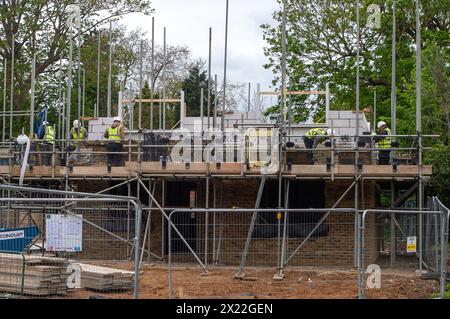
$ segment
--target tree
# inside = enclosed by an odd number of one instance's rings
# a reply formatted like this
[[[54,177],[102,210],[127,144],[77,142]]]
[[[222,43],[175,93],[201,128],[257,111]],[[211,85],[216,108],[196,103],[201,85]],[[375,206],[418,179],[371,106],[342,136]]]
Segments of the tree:
[[[129,57],[123,59],[121,66],[121,82],[126,98],[139,99],[139,92],[141,69],[141,54],[142,56],[142,72],[143,98],[150,98],[153,91],[153,98],[162,98],[164,89],[166,94],[166,98],[179,98],[180,92],[182,88],[182,82],[185,77],[192,62],[189,49],[185,46],[178,46],[166,45],[166,57],[165,62],[163,47],[159,44],[155,42],[153,66],[153,73],[152,70],[152,43],[145,38],[147,34],[141,30],[137,29],[123,34],[120,42],[123,49]],[[166,103],[166,128],[175,125],[179,117],[179,104]],[[142,109],[142,124],[143,128],[150,128],[150,112],[151,104],[145,102]],[[154,103],[154,119],[153,117],[154,128],[158,128],[159,124],[158,103]],[[134,127],[138,128],[138,101],[134,106],[135,112]],[[141,41],[142,43],[142,53],[141,50]]]
[[[67,21],[69,6],[74,4],[74,1],[22,0],[2,2],[0,6],[0,54],[3,58],[8,60],[8,79],[10,79],[12,52],[12,40],[14,34],[15,61],[14,84],[14,110],[25,110],[29,107],[28,100],[31,84],[30,67],[32,58],[35,53],[37,58],[36,69],[36,75],[39,82],[41,76],[56,70],[55,64],[62,58],[67,58],[68,38],[75,35],[70,32]],[[80,7],[82,25],[81,30],[82,35],[111,20],[130,13],[137,12],[148,14],[152,12],[149,0],[115,0],[95,1],[83,0],[76,2]],[[22,125],[24,121],[16,121],[16,127]]]
[[[318,0],[313,2],[306,0],[286,0],[287,16],[287,52],[288,86],[293,90],[323,89],[329,81],[332,95],[332,106],[336,109],[354,109],[355,101],[356,57],[356,9],[354,0]],[[379,115],[387,117],[390,112],[390,67],[392,36],[391,2],[381,4],[381,29],[371,30],[365,26],[368,6],[379,1],[362,1],[360,5],[361,19],[361,108],[372,105],[373,90],[377,88]],[[413,1],[397,1],[397,79],[406,78],[409,83],[415,81],[410,77],[414,64],[415,22],[415,7]],[[421,23],[424,27],[423,36],[424,46],[431,42],[442,48],[448,47],[449,39],[448,31],[450,3],[444,0],[422,1]],[[264,49],[269,61],[264,67],[271,69],[276,74],[273,84],[280,86],[280,68],[281,46],[281,25],[273,26],[264,23],[262,27],[268,46]],[[323,99],[310,100],[304,96],[294,98],[293,108],[295,121],[303,121],[323,111]],[[281,24],[281,10],[274,13],[274,19]],[[404,83],[399,81],[398,91],[402,92]],[[279,107],[273,107],[272,112],[279,112]],[[399,106],[405,102],[399,97]]]
[[[287,16],[287,53],[288,87],[295,90],[324,89],[326,82],[330,83],[332,109],[355,109],[356,49],[356,3],[352,0],[286,0]],[[434,145],[433,151],[425,153],[425,161],[435,167],[431,185],[433,191],[450,205],[448,194],[448,179],[449,165],[445,159],[449,158],[449,132],[450,58],[450,2],[446,0],[421,1],[420,23],[422,27],[422,134],[440,134],[439,139],[426,139],[427,146]],[[381,29],[371,30],[365,26],[367,7],[380,1],[360,1],[361,22],[360,99],[361,109],[373,106],[373,91],[377,90],[377,118],[386,121],[390,126],[391,62],[392,30],[392,1],[381,3]],[[397,35],[396,39],[397,77],[397,134],[415,134],[416,85],[415,80],[415,46],[416,36],[415,5],[414,1],[397,0]],[[272,69],[275,75],[273,86],[280,86],[281,18],[281,9],[273,14],[279,25],[273,26],[266,24],[262,25],[267,46],[265,52],[268,58],[267,68]],[[309,100],[304,97],[296,97],[293,102],[294,122],[300,122],[310,118],[318,118],[323,111],[323,100]],[[267,113],[276,115],[280,113],[279,105],[270,107]]]
[[[183,80],[182,85],[182,89],[185,94],[185,101],[187,106],[186,111],[186,116],[200,116],[201,92],[201,88],[205,89],[204,90],[204,96],[203,100],[204,110],[204,115],[207,116],[206,108],[207,104],[207,92],[208,84],[207,73],[205,69],[205,64],[203,60],[198,60],[188,69],[188,73],[187,77]],[[179,111],[177,114],[179,115]]]

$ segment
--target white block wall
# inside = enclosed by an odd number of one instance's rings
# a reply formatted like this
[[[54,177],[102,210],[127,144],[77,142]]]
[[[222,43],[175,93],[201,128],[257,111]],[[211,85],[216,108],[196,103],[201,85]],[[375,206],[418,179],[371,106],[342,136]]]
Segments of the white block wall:
[[[107,118],[109,117],[104,117],[94,120],[90,120],[88,124],[88,128],[87,128],[89,133],[88,138],[89,141],[104,140],[104,133],[108,127],[112,124],[113,120],[113,117]]]

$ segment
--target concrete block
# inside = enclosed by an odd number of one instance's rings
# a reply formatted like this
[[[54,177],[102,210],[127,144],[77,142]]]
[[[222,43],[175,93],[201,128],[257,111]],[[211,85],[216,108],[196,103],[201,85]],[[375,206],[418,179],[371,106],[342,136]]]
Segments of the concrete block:
[[[353,136],[357,133],[356,132],[355,128],[340,128],[339,131],[341,136],[347,135],[349,136]]]
[[[111,125],[113,122],[113,118],[102,118],[102,124],[105,125]]]
[[[339,115],[340,111],[330,111],[328,115],[328,118],[331,119],[339,119],[340,113]]]
[[[334,128],[348,128],[350,125],[350,121],[348,120],[340,120],[334,119],[336,120],[332,120],[331,126]]]
[[[99,125],[95,126],[91,126],[89,131],[93,133],[104,133],[106,130],[108,126],[104,125]]]
[[[88,124],[89,126],[92,125],[101,125],[102,123],[102,121],[97,119],[98,120],[90,120]]]
[[[355,113],[354,113],[351,111],[339,111],[339,118],[342,119],[346,119],[355,118]]]
[[[91,141],[103,140],[104,138],[103,139],[103,134],[101,133],[89,133],[88,140]]]

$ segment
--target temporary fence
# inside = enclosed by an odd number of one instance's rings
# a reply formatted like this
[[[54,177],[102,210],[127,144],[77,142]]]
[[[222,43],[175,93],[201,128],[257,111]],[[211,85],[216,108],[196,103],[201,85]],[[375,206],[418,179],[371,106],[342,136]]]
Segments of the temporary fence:
[[[0,189],[3,193],[0,202],[0,293],[10,296],[20,296],[30,298],[83,298],[112,293],[114,298],[137,298],[139,294],[139,269],[141,214],[141,204],[136,198],[130,197],[71,192],[4,185],[0,185]]]
[[[185,266],[196,262],[203,270],[203,274],[233,276],[237,279],[271,280],[262,267],[276,269],[273,279],[280,280],[284,278],[284,270],[294,271],[301,270],[313,272],[332,268],[338,272],[325,272],[323,285],[345,287],[362,298],[369,297],[402,296],[401,290],[423,278],[418,270],[420,260],[428,268],[438,272],[440,281],[439,296],[443,296],[445,285],[446,240],[444,215],[442,211],[386,210],[366,210],[356,214],[354,209],[334,209],[207,209],[175,210],[169,215],[170,225],[168,229],[169,297],[241,297],[227,282],[210,280],[198,273],[198,285],[194,285],[195,275],[187,275]],[[392,233],[392,246],[381,245]],[[358,272],[352,272],[354,258],[356,256]],[[360,231],[354,233],[355,218]],[[299,289],[295,297],[301,297],[303,293]],[[296,221],[289,216],[303,216]],[[295,243],[291,249],[287,242]],[[424,219],[419,223],[420,214]],[[419,234],[419,224],[423,231]],[[316,281],[315,285],[320,285],[321,281]],[[264,297],[261,290],[259,297]],[[366,295],[366,287],[370,288]]]
[[[438,274],[435,279],[439,279],[439,296],[443,298],[445,289],[447,252],[446,247],[446,223],[447,217],[445,213],[439,210],[416,211],[412,210],[365,210],[360,216],[360,228],[358,254],[359,281],[358,285],[360,298],[376,298],[384,296],[390,291],[399,298],[408,290],[416,290],[416,282],[426,278],[426,274],[420,271],[420,264],[428,271]]]
[[[445,229],[444,234],[446,243],[444,249],[446,249],[446,253],[445,254],[448,259],[449,239],[450,213],[450,209],[445,206],[437,197],[430,197],[428,201],[428,208],[431,210],[436,210],[441,211],[445,214],[446,218]],[[449,276],[450,272],[450,260],[448,260],[447,263],[447,276]]]
[[[178,270],[173,265],[191,265],[195,262],[202,267],[204,273],[212,272],[216,273],[219,269],[226,269],[227,273],[234,270],[236,279],[244,279],[256,273],[261,272],[263,267],[274,269],[271,278],[281,279],[284,275],[283,269],[297,267],[304,269],[316,269],[333,267],[348,270],[353,267],[354,257],[354,241],[355,209],[336,208],[332,209],[208,209],[173,210],[169,216],[168,240],[169,290],[171,297],[173,292],[172,281],[181,277],[171,275]],[[341,282],[349,279],[356,295],[356,283],[356,272],[346,277],[338,276],[328,279],[328,285],[334,280]],[[198,292],[189,292],[190,286],[185,281],[184,293],[198,297]],[[177,280],[177,287],[181,288],[183,280]]]

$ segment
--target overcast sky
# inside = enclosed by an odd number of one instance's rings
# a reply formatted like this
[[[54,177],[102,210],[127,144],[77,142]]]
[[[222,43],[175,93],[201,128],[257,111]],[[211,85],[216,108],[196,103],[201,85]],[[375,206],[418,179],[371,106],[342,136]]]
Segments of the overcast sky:
[[[166,27],[167,43],[171,45],[187,45],[191,51],[194,58],[201,58],[208,61],[209,26],[213,29],[212,42],[212,75],[218,74],[220,82],[223,78],[225,35],[225,14],[226,0],[153,0],[152,3],[155,10],[155,41],[162,44],[163,40],[163,28]],[[254,88],[258,82],[263,90],[269,88],[273,76],[271,72],[263,68],[263,64],[268,63],[263,51],[265,44],[260,26],[264,23],[274,24],[272,14],[278,7],[276,0],[229,0],[229,22],[228,45],[227,79],[233,82],[251,82]],[[149,38],[151,38],[151,17],[134,14],[124,18],[123,22],[131,29],[140,28],[147,32]]]

